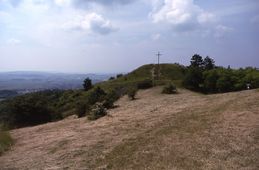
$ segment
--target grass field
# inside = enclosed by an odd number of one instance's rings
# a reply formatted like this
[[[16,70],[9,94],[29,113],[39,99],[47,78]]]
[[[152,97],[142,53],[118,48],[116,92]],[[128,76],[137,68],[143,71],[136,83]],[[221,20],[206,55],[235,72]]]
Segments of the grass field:
[[[157,87],[146,90],[141,90],[138,94],[136,100],[130,101],[126,96],[120,99],[116,104],[116,108],[109,111],[107,116],[95,121],[89,122],[86,118],[74,119],[73,118],[34,127],[30,127],[11,131],[12,136],[16,142],[10,151],[3,154],[0,158],[0,169],[111,169],[205,169],[258,169],[259,165],[259,129],[258,125],[259,119],[259,95],[258,90],[254,90],[230,93],[210,95],[204,95],[180,89],[178,94],[174,95],[161,94],[162,87]]]

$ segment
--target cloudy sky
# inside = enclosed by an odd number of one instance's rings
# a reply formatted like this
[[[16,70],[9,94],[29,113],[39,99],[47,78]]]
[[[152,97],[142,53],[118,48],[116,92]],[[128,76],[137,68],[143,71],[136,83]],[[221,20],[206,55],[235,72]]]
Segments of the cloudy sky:
[[[215,59],[218,65],[237,67],[254,66],[259,68],[259,0],[253,0],[0,0],[0,71],[34,70],[39,71],[108,73],[117,72],[127,72],[143,64],[156,62],[156,52],[160,50],[163,54],[161,61],[167,63],[172,63],[176,62],[188,65],[191,56],[195,53],[205,56],[209,56]]]

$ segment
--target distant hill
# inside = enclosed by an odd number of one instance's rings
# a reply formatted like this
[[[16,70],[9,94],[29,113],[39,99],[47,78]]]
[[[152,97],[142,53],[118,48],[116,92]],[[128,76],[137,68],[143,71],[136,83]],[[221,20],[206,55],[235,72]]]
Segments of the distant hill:
[[[78,89],[82,87],[82,83],[85,78],[88,77],[92,79],[93,83],[95,83],[106,80],[107,79],[112,75],[110,74],[76,74],[58,73],[36,72],[30,72],[18,71],[16,72],[4,72],[0,73],[0,90],[14,90],[18,91],[31,90],[33,91],[49,89]]]

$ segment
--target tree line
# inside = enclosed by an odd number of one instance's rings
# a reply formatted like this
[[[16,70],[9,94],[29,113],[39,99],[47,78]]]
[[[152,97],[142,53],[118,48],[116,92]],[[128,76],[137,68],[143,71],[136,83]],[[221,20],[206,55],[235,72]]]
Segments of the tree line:
[[[190,64],[187,69],[185,76],[183,80],[183,86],[188,89],[205,93],[219,93],[235,91],[244,90],[248,88],[259,88],[259,71],[255,68],[250,67],[237,69],[231,69],[230,67],[226,68],[215,65],[215,61],[211,58],[207,56],[208,57],[204,58],[196,53],[191,59]]]

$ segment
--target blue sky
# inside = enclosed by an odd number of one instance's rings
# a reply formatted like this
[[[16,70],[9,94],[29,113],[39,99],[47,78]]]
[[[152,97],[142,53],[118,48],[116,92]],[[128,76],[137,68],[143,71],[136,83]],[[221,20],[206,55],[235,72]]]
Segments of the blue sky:
[[[243,67],[250,66],[259,67],[259,0],[253,0],[129,0],[0,0],[0,71],[11,71],[24,70],[91,73],[127,72],[141,65],[156,62],[155,52],[159,51],[163,52],[162,62],[171,63],[177,62],[188,66],[191,55],[196,53],[214,58],[218,65],[237,67]]]

